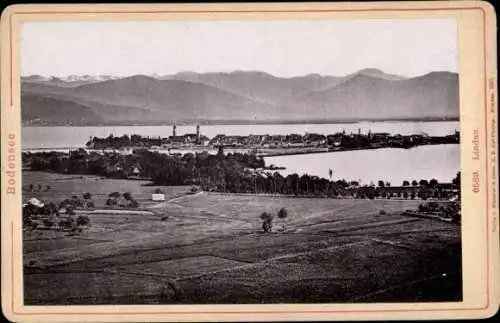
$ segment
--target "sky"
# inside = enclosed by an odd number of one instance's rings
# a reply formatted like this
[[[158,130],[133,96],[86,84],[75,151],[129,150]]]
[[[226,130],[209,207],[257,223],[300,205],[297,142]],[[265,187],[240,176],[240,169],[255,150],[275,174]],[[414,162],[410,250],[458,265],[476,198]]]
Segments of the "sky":
[[[312,74],[343,76],[365,68],[378,68],[387,73],[409,76],[418,76],[434,71],[458,72],[457,23],[455,19],[406,19],[360,20],[237,21],[169,21],[71,22],[25,22],[21,28],[21,76],[37,75],[62,77],[70,75],[103,75],[126,76],[138,74],[155,75],[168,75],[184,71],[205,72],[230,72],[236,70],[263,71],[280,77],[290,77]]]

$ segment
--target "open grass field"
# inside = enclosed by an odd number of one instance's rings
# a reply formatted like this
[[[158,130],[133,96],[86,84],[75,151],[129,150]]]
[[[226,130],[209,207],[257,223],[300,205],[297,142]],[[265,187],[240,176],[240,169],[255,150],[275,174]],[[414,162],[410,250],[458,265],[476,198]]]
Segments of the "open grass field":
[[[461,299],[461,262],[460,229],[459,225],[428,219],[403,217],[401,211],[417,208],[419,201],[391,200],[351,200],[312,198],[281,198],[261,196],[203,193],[187,195],[189,187],[163,188],[169,201],[158,204],[145,202],[155,187],[141,186],[141,181],[93,180],[89,177],[65,180],[62,175],[29,173],[24,176],[24,185],[30,184],[28,178],[52,187],[41,199],[65,198],[74,193],[90,192],[95,195],[106,195],[112,191],[130,191],[151,214],[90,213],[91,226],[78,236],[69,236],[61,231],[51,236],[24,232],[24,282],[25,304],[100,304],[219,303],[348,302],[457,301]],[[275,219],[275,225],[284,225],[287,231],[263,234],[259,215],[265,211],[276,214],[282,206],[288,209],[287,219]],[[168,221],[160,220],[163,215],[169,215]],[[387,214],[379,215],[380,210],[385,210]]]
[[[60,174],[41,172],[23,171],[23,201],[35,197],[41,200],[47,200],[55,203],[59,203],[65,199],[70,198],[75,195],[82,199],[83,194],[87,192],[91,193],[97,208],[104,206],[109,193],[117,191],[121,193],[130,192],[135,199],[141,203],[141,206],[148,206],[156,203],[150,201],[151,195],[156,188],[161,188],[167,200],[168,199],[183,195],[189,191],[190,187],[184,186],[180,187],[176,186],[168,187],[151,186],[148,181],[140,180],[126,180],[102,178],[98,176],[90,175],[82,175]],[[32,183],[34,190],[29,192],[28,188]],[[42,185],[41,190],[38,189],[38,185]],[[47,184],[51,188],[46,191]]]

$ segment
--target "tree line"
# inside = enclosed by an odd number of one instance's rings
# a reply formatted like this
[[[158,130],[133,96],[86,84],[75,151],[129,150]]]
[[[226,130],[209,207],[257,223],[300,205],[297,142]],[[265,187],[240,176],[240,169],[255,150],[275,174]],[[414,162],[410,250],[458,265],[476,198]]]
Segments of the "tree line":
[[[358,182],[354,181],[348,182],[344,179],[334,181],[316,176],[292,174],[284,176],[279,173],[265,170],[265,163],[263,159],[253,154],[239,153],[224,154],[221,147],[217,155],[212,155],[205,152],[168,155],[146,150],[138,150],[130,155],[121,155],[117,153],[110,153],[100,154],[82,149],[66,154],[53,152],[29,153],[23,153],[23,162],[32,170],[76,174],[90,174],[113,178],[129,178],[135,169],[139,170],[141,178],[150,180],[156,185],[196,185],[206,191],[237,193],[256,193],[292,195],[301,196],[317,196],[330,197],[351,196],[361,198],[440,198],[449,198],[449,192],[439,188],[435,179],[401,183],[409,189],[396,192],[389,190],[390,183],[383,181],[379,181],[378,186],[372,185],[359,186]],[[458,189],[460,174],[454,180]]]

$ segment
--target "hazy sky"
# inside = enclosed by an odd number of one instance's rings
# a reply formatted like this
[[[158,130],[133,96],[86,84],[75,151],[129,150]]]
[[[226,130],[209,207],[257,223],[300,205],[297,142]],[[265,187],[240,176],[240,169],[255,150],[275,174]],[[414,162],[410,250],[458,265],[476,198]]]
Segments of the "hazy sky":
[[[23,76],[38,74],[46,76],[60,76],[89,74],[94,75],[172,74],[183,71],[208,72],[212,71],[259,70],[278,76],[295,76],[317,73],[325,75],[345,75],[363,68],[378,68],[388,73],[415,76],[434,71],[457,71],[457,22],[451,19],[400,20],[251,21],[113,22],[31,22],[22,24],[21,39],[21,72]]]

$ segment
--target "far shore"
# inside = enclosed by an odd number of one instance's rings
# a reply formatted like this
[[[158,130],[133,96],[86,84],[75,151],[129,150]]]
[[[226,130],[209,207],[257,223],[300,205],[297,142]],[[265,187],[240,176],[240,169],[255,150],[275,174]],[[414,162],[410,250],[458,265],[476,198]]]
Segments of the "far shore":
[[[389,149],[405,149],[405,150],[423,146],[436,145],[440,145],[459,144],[457,143],[430,143],[423,145],[416,145],[409,148],[384,146],[380,147],[340,147],[335,149],[324,147],[304,147],[282,148],[266,148],[258,149],[256,155],[263,157],[268,157],[285,156],[311,154],[328,153],[353,151],[366,150]],[[196,153],[207,152],[212,154],[216,154],[218,149],[204,146],[192,146],[190,147],[181,147],[169,149],[148,149],[151,151],[156,151],[162,153],[168,153],[172,154],[177,153]],[[84,149],[89,152],[101,152],[104,150],[96,149],[90,149],[83,147],[55,147],[51,148],[22,148],[22,152],[49,152],[53,151],[68,152],[72,150]],[[247,148],[240,148],[224,147],[224,151],[227,153],[248,153],[253,149]]]
[[[308,124],[352,124],[364,122],[444,122],[459,121],[459,117],[451,116],[449,117],[409,118],[401,118],[379,119],[375,118],[361,119],[344,119],[338,120],[334,119],[306,120],[194,120],[176,121],[177,126],[189,126],[198,124],[203,125],[285,125]],[[107,127],[130,126],[169,126],[173,125],[173,122],[162,122],[154,121],[150,123],[145,122],[137,123],[130,121],[131,122],[98,124],[44,124],[22,123],[22,127]]]

